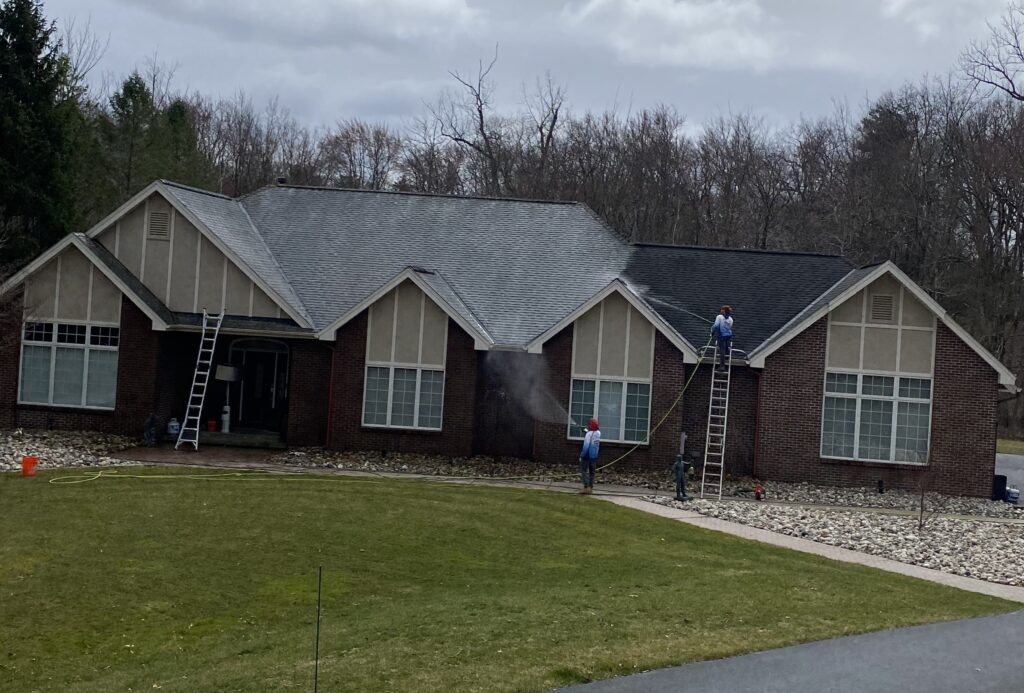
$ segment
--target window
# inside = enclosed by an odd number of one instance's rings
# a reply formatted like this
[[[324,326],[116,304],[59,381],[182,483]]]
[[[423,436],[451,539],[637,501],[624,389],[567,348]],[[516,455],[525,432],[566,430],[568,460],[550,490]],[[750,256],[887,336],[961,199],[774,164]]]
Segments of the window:
[[[821,456],[870,461],[924,463],[928,462],[928,445],[930,428],[931,380],[924,378],[828,372],[825,377],[825,394],[823,410]]]
[[[414,368],[393,367],[372,365],[367,367],[363,409],[363,424],[367,426],[430,429],[441,430],[444,377],[443,371]]]
[[[591,418],[597,418],[601,427],[602,441],[636,443],[646,443],[649,435],[650,383],[582,379],[574,378],[571,383],[569,437],[580,440],[583,436],[583,428]]]
[[[444,373],[447,338],[448,316],[411,281],[405,281],[370,306],[368,313],[366,371],[362,421],[364,426],[433,430],[441,430],[443,421]]]
[[[32,322],[25,325],[23,333],[19,398],[20,403],[111,409],[115,407],[119,337],[119,327],[66,323]]]

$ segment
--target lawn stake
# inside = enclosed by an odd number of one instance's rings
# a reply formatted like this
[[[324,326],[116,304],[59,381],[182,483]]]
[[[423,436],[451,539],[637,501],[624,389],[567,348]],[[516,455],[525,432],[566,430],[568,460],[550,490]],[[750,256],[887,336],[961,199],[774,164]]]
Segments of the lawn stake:
[[[316,633],[314,684],[314,693],[317,693],[318,685],[318,671],[319,649],[320,616],[321,602],[322,564],[318,569],[318,583],[317,606]]]

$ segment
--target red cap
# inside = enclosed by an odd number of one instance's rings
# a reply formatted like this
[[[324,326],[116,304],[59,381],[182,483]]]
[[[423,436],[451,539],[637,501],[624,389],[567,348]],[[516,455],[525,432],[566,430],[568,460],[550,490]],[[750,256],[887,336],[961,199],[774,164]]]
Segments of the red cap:
[[[597,419],[591,419],[589,422],[587,427],[589,431],[594,431],[599,429],[599,425]]]

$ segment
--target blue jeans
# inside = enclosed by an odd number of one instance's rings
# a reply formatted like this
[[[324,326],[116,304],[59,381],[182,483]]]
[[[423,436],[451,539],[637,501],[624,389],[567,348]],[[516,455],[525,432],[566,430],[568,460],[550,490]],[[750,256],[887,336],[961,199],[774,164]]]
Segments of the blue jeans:
[[[587,459],[581,458],[580,463],[580,468],[581,480],[584,488],[592,488],[594,484],[594,480],[596,472],[596,459]]]
[[[719,336],[717,342],[718,349],[719,353],[720,363],[722,367],[726,366],[727,361],[731,348],[732,335],[728,336]]]

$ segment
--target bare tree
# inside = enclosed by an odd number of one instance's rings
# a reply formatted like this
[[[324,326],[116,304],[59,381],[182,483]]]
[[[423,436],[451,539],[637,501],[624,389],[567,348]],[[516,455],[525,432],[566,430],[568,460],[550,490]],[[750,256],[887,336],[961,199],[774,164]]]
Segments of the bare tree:
[[[436,104],[427,107],[439,127],[440,134],[454,143],[475,152],[483,161],[485,172],[483,194],[497,195],[502,192],[499,157],[500,135],[492,126],[491,111],[494,85],[488,78],[497,61],[497,46],[494,56],[486,67],[480,60],[476,78],[463,78],[457,70],[449,73],[463,88],[462,94],[449,91],[443,93]]]
[[[1008,7],[1006,12],[997,24],[988,23],[989,35],[986,40],[973,42],[969,48],[960,55],[960,66],[965,75],[979,85],[988,87],[991,91],[1003,93],[1018,101],[1024,101],[1024,86],[1021,82],[1024,77],[1024,16],[1024,4],[1014,1]]]
[[[373,125],[359,119],[351,119],[340,123],[321,142],[322,160],[327,183],[335,186],[380,190],[390,186],[402,152],[402,138],[385,125]]]
[[[67,61],[65,92],[61,97],[66,98],[83,93],[86,89],[86,79],[103,58],[109,46],[110,38],[109,32],[105,38],[99,37],[93,30],[90,16],[81,24],[73,17],[64,22],[61,32],[61,45]]]

